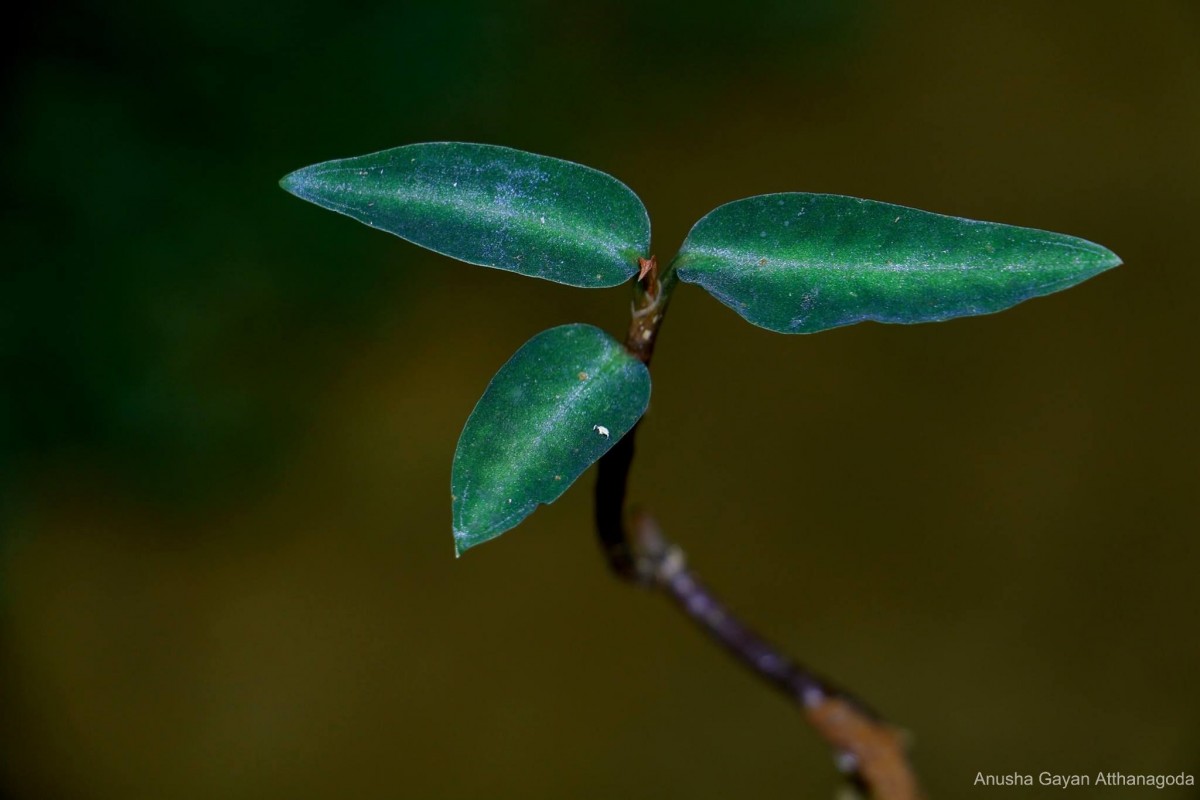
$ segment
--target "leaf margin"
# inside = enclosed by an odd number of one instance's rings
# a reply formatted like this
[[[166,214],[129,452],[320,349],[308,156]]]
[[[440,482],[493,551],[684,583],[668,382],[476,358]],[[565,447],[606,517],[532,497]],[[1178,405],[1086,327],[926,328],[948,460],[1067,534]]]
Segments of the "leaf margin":
[[[540,507],[555,502],[595,463],[635,427],[647,410],[652,388],[650,373],[646,365],[635,357],[617,340],[601,328],[585,323],[568,323],[543,330],[522,344],[492,377],[464,425],[456,447],[451,470],[452,530],[457,558],[473,547],[500,536],[516,527]],[[463,508],[470,493],[469,479],[465,484],[460,469],[468,436],[484,417],[497,409],[486,405],[491,395],[506,388],[512,369],[525,365],[523,359],[535,353],[536,347],[553,337],[569,333],[584,333],[604,345],[607,363],[614,364],[635,378],[625,386],[639,392],[633,404],[636,409],[628,420],[628,426],[618,425],[605,426],[609,434],[605,436],[594,427],[582,432],[580,440],[587,444],[604,444],[576,466],[559,472],[554,483],[548,484],[553,490],[539,493],[534,489],[529,490],[530,497],[513,507],[513,512],[500,517],[485,528],[468,531],[462,522]],[[586,387],[589,381],[600,376],[598,372],[584,378],[575,373],[568,373],[562,385]]]
[[[775,332],[791,334],[809,334],[869,321],[887,324],[916,324],[997,313],[1029,300],[1069,288],[1123,263],[1120,257],[1106,247],[1080,237],[1034,228],[948,215],[893,203],[830,193],[792,192],[779,192],[751,196],[723,203],[702,216],[691,228],[672,263],[680,281],[699,285],[720,302],[733,310],[753,325]],[[1060,241],[1045,243],[1059,245],[1069,242],[1077,246],[1084,245],[1091,254],[1103,258],[1091,270],[1070,278],[1046,284],[993,307],[968,310],[950,310],[945,313],[907,319],[893,318],[867,312],[849,316],[838,322],[804,329],[783,327],[766,321],[763,315],[746,309],[750,304],[738,298],[712,278],[715,270],[698,271],[689,267],[688,263],[697,253],[698,247],[689,248],[696,234],[721,215],[742,204],[775,200],[782,205],[786,200],[797,198],[856,203],[863,208],[897,214],[897,221],[912,213],[924,221],[935,220],[940,224],[957,223],[965,230],[972,227],[1054,237]],[[981,297],[980,305],[987,305],[994,301],[995,297]]]
[[[507,146],[483,143],[451,141],[411,143],[356,156],[326,160],[291,171],[279,180],[280,188],[296,197],[402,239],[417,246],[464,263],[542,279],[578,288],[611,288],[627,282],[637,273],[638,258],[648,256],[651,239],[651,224],[648,211],[640,197],[627,184],[610,174],[585,164]],[[624,245],[619,272],[622,276],[578,282],[525,271],[511,265],[502,265],[460,255],[438,246],[427,244],[363,218],[366,213],[321,196],[313,187],[317,178],[335,170],[364,170],[357,162],[398,154],[402,151],[416,152],[416,148],[445,148],[471,149],[512,157],[515,162],[524,159],[553,164],[606,182],[627,201],[637,206],[638,240]],[[615,258],[608,266],[617,264]]]

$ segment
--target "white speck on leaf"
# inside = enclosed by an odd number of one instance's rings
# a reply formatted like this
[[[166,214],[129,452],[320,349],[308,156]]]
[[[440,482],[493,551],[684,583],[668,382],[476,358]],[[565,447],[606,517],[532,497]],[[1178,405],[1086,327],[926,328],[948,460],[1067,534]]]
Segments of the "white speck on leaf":
[[[604,426],[600,425],[594,425],[593,430],[598,433],[602,437],[606,439],[610,437],[610,432],[608,428]]]

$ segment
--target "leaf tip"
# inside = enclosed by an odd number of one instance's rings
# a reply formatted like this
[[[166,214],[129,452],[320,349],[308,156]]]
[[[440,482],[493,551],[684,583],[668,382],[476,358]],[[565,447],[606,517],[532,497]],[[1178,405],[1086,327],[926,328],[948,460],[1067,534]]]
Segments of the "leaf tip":
[[[499,531],[487,529],[462,530],[456,527],[453,531],[455,554],[456,559],[462,557],[467,551],[496,537],[513,526],[509,524],[508,528],[504,528]]]
[[[456,559],[461,558],[463,554],[475,544],[478,543],[470,541],[470,535],[465,531],[454,529],[453,532],[455,556]]]
[[[1077,269],[1077,278],[1071,283],[1079,283],[1123,264],[1123,260],[1114,252],[1101,245],[1084,240],[1075,240],[1084,244],[1088,256],[1076,261]]]
[[[279,181],[279,186],[288,193],[306,200],[307,196],[306,188],[308,183],[307,178],[308,168],[303,168],[292,172],[282,177]]]
[[[1099,264],[1101,271],[1107,270],[1123,264],[1123,260],[1113,251],[1101,246],[1099,248]]]

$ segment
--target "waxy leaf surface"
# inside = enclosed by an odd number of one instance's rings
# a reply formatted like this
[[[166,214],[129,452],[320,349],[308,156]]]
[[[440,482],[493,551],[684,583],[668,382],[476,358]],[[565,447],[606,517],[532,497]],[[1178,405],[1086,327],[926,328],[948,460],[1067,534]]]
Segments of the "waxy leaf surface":
[[[1116,254],[1092,242],[1058,233],[952,217],[886,203],[826,194],[787,193],[752,197],[718,207],[693,226],[676,262],[680,280],[699,284],[753,324],[782,333],[810,333],[867,320],[895,323],[915,323],[997,312],[1030,298],[1062,290],[1121,263]]]
[[[405,146],[359,157],[325,162],[293,172],[280,181],[283,188],[299,197],[448,256],[474,264],[501,269],[580,287],[604,287],[622,284],[637,271],[637,259],[647,255],[650,237],[649,218],[640,200],[628,187],[605,173],[567,161],[491,145],[459,143],[426,143]]]
[[[470,416],[461,435],[452,466],[452,516],[457,554],[515,527],[539,505],[553,502],[590,466],[631,429],[646,410],[650,393],[649,370],[608,334],[591,325],[571,324],[544,331],[525,344],[496,374]]]

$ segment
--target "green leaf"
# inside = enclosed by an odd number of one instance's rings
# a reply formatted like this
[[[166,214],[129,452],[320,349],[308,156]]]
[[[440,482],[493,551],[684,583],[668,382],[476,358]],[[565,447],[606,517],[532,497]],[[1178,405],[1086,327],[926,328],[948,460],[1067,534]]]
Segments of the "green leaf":
[[[470,416],[459,440],[452,467],[453,525],[457,554],[515,527],[539,505],[553,502],[590,466],[632,428],[645,411],[650,395],[649,370],[608,334],[591,325],[572,324],[546,330],[528,341],[496,374]]]
[[[647,256],[650,238],[649,218],[640,200],[628,187],[607,174],[578,164],[498,146],[446,142],[414,144],[359,157],[325,162],[293,172],[281,180],[281,186],[292,194],[461,261],[581,287],[608,287],[625,282],[637,271],[637,258]]]
[[[718,207],[693,226],[676,261],[680,280],[699,284],[753,324],[778,332],[810,333],[867,320],[894,323],[915,323],[997,312],[1030,298],[1065,289],[1122,262],[1112,251],[1086,240],[1046,231],[951,217],[892,204],[835,195],[786,193],[747,198]]]

